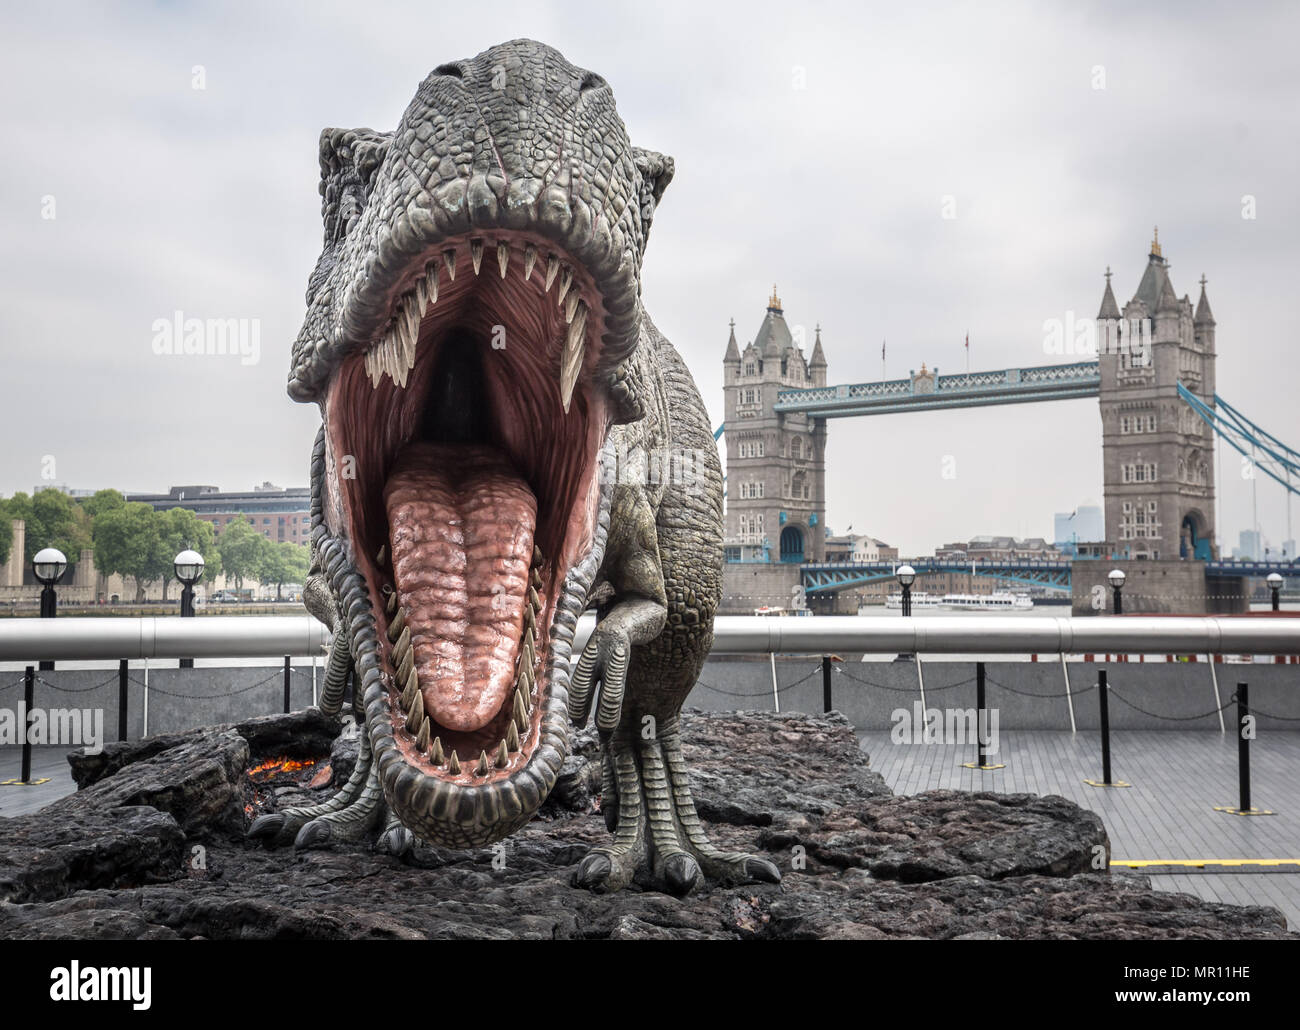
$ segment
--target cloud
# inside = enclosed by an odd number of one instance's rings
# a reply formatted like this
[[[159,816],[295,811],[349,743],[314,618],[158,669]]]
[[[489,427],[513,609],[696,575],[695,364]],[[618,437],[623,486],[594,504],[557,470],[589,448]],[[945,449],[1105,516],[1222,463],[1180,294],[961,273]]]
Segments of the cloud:
[[[960,371],[969,330],[973,369],[1042,363],[1041,322],[1069,310],[1093,315],[1109,263],[1121,302],[1135,290],[1155,222],[1180,295],[1206,272],[1219,328],[1219,391],[1282,438],[1300,441],[1292,395],[1298,367],[1287,327],[1297,269],[1295,170],[1300,165],[1294,11],[1280,5],[1248,15],[1201,5],[1096,6],[1080,13],[1025,5],[662,4],[614,9],[530,2],[458,9],[378,3],[43,7],[6,13],[5,127],[11,157],[0,169],[0,207],[6,226],[0,330],[7,367],[0,491],[31,490],[49,453],[62,484],[156,490],[187,481],[244,489],[258,481],[303,484],[317,413],[284,397],[288,348],[303,314],[303,289],[320,242],[315,141],[323,125],[394,126],[419,80],[435,65],[518,35],[543,39],[609,78],[634,141],[674,155],[679,171],[660,208],[647,257],[644,297],[654,319],[685,354],[717,423],[722,420],[721,359],[731,316],[742,344],[756,332],[774,279],[792,324],[821,324],[832,382],[877,378],[880,341],[888,338],[891,376],[921,364]],[[831,422],[829,521],[837,529],[851,523],[912,553],[980,533],[1051,535],[1051,516],[1101,492],[1100,427],[1094,402],[1072,402]],[[177,309],[198,317],[260,319],[263,361],[169,361],[150,352],[150,325]],[[1222,475],[1222,528],[1230,545],[1251,520],[1250,483]],[[1259,486],[1260,525],[1276,541],[1285,534],[1281,490]],[[1240,218],[1242,195],[1257,197],[1258,219]],[[944,455],[957,459],[956,479],[940,476]],[[957,219],[940,217],[945,195],[955,197]],[[42,198],[53,195],[58,217],[41,218]],[[191,89],[194,65],[202,65],[206,89]]]

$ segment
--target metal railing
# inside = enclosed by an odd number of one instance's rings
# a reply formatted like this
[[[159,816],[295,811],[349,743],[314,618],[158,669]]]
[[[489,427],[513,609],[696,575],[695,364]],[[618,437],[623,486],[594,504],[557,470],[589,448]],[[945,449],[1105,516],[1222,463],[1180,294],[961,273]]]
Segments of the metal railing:
[[[804,619],[752,616],[719,616],[715,621],[714,654],[840,653],[1003,654],[1158,653],[1207,654],[1300,654],[1300,619],[1265,617],[1122,617],[992,616],[976,618],[957,615],[890,619],[851,616]],[[0,661],[113,659],[319,656],[330,638],[326,629],[310,615],[189,619],[177,617],[0,620]],[[579,622],[573,651],[582,649],[595,623],[590,613]]]

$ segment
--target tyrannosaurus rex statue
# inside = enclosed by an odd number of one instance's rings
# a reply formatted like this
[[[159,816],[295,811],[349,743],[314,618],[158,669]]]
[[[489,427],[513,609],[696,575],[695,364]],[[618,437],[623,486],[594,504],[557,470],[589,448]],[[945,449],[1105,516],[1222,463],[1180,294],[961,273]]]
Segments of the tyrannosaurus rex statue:
[[[475,847],[501,840],[529,820],[550,791],[570,750],[570,720],[584,725],[593,707],[603,746],[602,809],[614,839],[587,854],[574,877],[578,886],[613,891],[634,880],[682,894],[706,877],[779,881],[778,868],[765,858],[716,850],[704,834],[691,796],[678,719],[711,645],[721,582],[721,472],[705,409],[682,359],[646,316],[640,301],[640,267],[654,211],[674,172],[672,159],[631,145],[607,82],[544,45],[520,39],[438,68],[423,81],[395,132],[327,129],[319,141],[325,245],[309,281],[306,319],[293,349],[288,391],[293,400],[318,403],[323,417],[311,463],[313,573],[306,588],[307,608],[336,631],[321,706],[338,711],[350,670],[365,698],[358,764],[345,789],[321,805],[261,817],[249,833],[308,847],[381,829],[377,847],[402,854],[419,838],[442,847]],[[575,627],[589,605],[600,619],[571,672]]]

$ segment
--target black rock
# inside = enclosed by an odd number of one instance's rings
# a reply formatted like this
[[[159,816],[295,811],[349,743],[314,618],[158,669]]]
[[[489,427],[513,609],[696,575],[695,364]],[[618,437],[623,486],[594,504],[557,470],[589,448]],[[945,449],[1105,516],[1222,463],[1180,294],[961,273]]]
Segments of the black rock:
[[[1081,938],[1142,939],[1290,937],[1277,911],[1205,903],[1189,896],[1153,891],[1142,877],[1091,871],[1108,844],[1101,820],[1062,798],[935,791],[895,798],[860,750],[852,727],[840,716],[687,713],[682,733],[698,807],[716,846],[764,854],[785,874],[780,885],[706,886],[683,898],[634,889],[599,896],[569,887],[571,873],[590,847],[609,840],[599,809],[599,751],[595,734],[580,732],[557,792],[534,820],[498,847],[461,852],[419,845],[404,861],[374,853],[367,842],[302,853],[248,842],[243,808],[253,744],[284,755],[295,733],[312,740],[318,762],[329,755],[336,781],[355,760],[357,736],[331,742],[326,725],[299,713],[145,742],[105,762],[89,787],[32,815],[0,821],[0,901],[0,938],[443,938],[450,939]],[[296,791],[309,801],[326,798],[331,788]]]

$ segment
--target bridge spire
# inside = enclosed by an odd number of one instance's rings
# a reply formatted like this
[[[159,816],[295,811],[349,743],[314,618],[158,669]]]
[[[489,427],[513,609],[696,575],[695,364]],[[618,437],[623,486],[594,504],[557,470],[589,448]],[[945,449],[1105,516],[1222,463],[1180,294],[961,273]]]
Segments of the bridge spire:
[[[735,322],[734,317],[729,320],[730,333],[724,357],[724,362],[740,362],[740,356],[737,342],[734,330]]]
[[[1194,324],[1198,326],[1208,325],[1213,326],[1215,321],[1208,299],[1206,289],[1207,279],[1203,273],[1200,280],[1201,290],[1199,301],[1194,316]]]
[[[1116,320],[1120,318],[1121,314],[1113,293],[1111,283],[1112,272],[1108,265],[1105,273],[1106,285],[1097,320]]]

